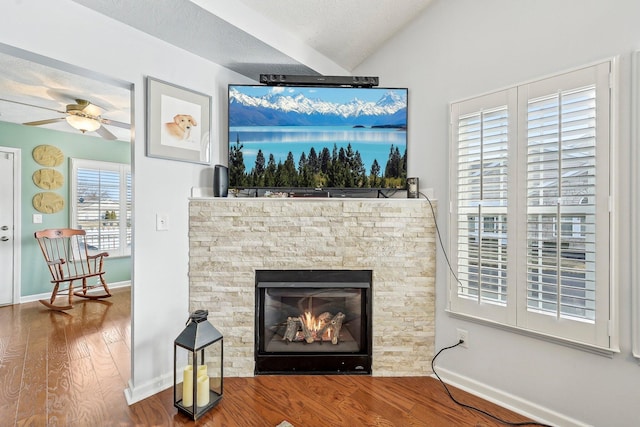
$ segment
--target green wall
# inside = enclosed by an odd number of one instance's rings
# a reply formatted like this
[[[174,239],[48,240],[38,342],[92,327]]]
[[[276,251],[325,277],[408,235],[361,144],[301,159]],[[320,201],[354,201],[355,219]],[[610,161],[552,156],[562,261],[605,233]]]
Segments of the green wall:
[[[0,122],[0,146],[21,148],[22,189],[21,200],[21,236],[15,236],[20,238],[22,243],[21,264],[21,297],[51,292],[50,275],[34,236],[34,232],[41,229],[69,227],[69,158],[77,158],[125,163],[131,163],[131,146],[128,142],[110,141],[97,137],[89,137],[84,135]],[[35,162],[32,156],[32,151],[37,145],[52,145],[60,149],[65,156],[62,164],[54,168],[64,176],[65,181],[63,187],[53,191],[61,195],[65,202],[65,207],[60,212],[52,214],[42,214],[44,221],[40,224],[33,224],[33,214],[38,212],[32,207],[32,199],[35,194],[44,191],[35,185],[32,178],[33,172],[44,167]],[[112,258],[105,259],[105,277],[108,283],[112,283],[131,280],[131,257]]]

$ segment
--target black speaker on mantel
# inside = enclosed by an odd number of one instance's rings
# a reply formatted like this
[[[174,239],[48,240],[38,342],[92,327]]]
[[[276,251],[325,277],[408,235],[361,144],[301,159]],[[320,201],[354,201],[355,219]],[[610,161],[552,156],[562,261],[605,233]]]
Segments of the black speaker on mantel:
[[[228,186],[229,182],[228,177],[228,167],[221,165],[215,165],[214,169],[213,182],[213,193],[214,197],[227,197],[228,193]]]

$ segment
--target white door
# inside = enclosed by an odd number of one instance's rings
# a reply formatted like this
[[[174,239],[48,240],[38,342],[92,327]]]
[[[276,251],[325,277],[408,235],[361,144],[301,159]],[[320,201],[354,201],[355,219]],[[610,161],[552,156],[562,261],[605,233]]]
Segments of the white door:
[[[0,146],[0,305],[14,304],[14,289],[16,273],[15,269],[16,267],[15,256],[16,258],[14,237],[15,227],[14,220],[17,207],[16,204],[19,180],[16,176],[17,171],[15,165],[15,161],[18,155],[15,150],[8,151]]]

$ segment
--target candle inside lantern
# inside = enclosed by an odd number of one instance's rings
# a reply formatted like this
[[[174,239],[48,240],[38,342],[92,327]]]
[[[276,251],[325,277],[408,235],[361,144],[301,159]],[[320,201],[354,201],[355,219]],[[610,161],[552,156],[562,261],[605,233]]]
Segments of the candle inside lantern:
[[[208,372],[207,371],[207,365],[199,365],[197,368],[197,377],[204,376],[202,375],[207,376]]]
[[[193,365],[188,365],[184,370],[183,375],[183,391],[182,406],[189,407],[193,405]]]
[[[208,404],[210,399],[209,392],[209,377],[206,375],[200,375],[197,379],[197,406],[200,407],[204,406]]]

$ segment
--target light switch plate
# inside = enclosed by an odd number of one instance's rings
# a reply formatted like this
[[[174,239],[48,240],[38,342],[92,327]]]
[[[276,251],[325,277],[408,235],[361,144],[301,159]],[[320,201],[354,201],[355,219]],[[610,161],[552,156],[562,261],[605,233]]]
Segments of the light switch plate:
[[[43,222],[43,218],[42,214],[33,214],[32,220],[33,224],[40,224]]]
[[[156,230],[159,231],[165,231],[169,230],[168,218],[168,214],[156,214]]]

